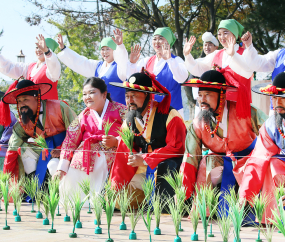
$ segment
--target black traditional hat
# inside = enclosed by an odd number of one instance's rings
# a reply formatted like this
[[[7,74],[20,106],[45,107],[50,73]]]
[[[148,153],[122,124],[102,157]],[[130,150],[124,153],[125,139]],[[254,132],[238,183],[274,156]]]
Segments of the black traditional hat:
[[[252,86],[252,91],[256,93],[265,95],[281,97],[285,97],[285,73],[283,72],[282,72],[275,76],[273,82],[269,82],[256,85],[253,88]]]
[[[33,95],[37,96],[39,90],[40,90],[40,94],[43,95],[47,93],[52,87],[51,84],[47,83],[44,83],[36,84],[33,82],[29,80],[21,80],[16,86],[16,87],[7,93],[6,93],[2,99],[2,101],[6,104],[17,104],[16,98],[20,95]]]

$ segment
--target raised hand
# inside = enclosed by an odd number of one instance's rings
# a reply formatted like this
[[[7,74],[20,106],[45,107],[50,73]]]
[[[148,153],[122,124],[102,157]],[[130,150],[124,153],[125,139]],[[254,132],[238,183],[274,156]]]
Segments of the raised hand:
[[[38,38],[37,36],[36,38],[38,42],[37,41],[36,45],[41,51],[45,53],[46,51],[47,53],[48,49],[46,45],[45,39],[43,35],[39,34]]]
[[[185,46],[184,44],[183,52],[184,56],[185,56],[189,55],[192,49],[192,48],[196,41],[196,37],[194,36],[190,36],[189,41],[188,41],[186,37],[186,39]]]
[[[241,38],[242,41],[245,45],[247,49],[252,43],[252,36],[250,32],[248,30]]]
[[[134,64],[138,61],[140,56],[141,46],[137,44],[133,47],[131,47],[130,62]]]
[[[123,37],[122,30],[121,32],[118,28],[112,32],[114,32],[114,37],[112,37],[113,41],[118,45],[121,45],[123,42]]]
[[[64,47],[63,39],[61,34],[58,34],[57,41],[59,45],[59,48],[61,49],[65,48]]]
[[[171,58],[171,54],[170,45],[168,43],[164,43],[164,45],[162,47],[162,55],[161,57],[165,60],[169,59]]]
[[[236,39],[234,37],[230,37],[230,38],[226,40],[227,42],[228,47],[227,47],[225,51],[226,51],[226,52],[229,56],[233,56],[235,53],[234,47],[236,43]]]

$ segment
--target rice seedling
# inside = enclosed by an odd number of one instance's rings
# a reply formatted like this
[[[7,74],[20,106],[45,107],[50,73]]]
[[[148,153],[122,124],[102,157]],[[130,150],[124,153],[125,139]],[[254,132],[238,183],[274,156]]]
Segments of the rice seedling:
[[[141,211],[141,215],[143,219],[145,225],[149,233],[149,237],[150,241],[151,242],[151,222],[153,213],[152,210],[151,206],[147,206],[146,203],[144,207],[145,208],[147,209],[143,209]],[[145,211],[146,216],[145,218],[144,213]]]
[[[219,214],[219,216],[217,218],[217,223],[220,230],[223,241],[224,242],[228,242],[231,231],[231,219],[229,215],[228,217],[225,211],[221,211]]]
[[[161,216],[163,210],[166,204],[165,198],[164,200],[163,197],[158,194],[160,193],[155,193],[152,199],[152,203],[151,204],[153,208],[154,218],[155,216],[156,228],[154,230],[154,235],[161,235],[161,229],[159,228]]]
[[[17,212],[16,205],[18,198],[18,197],[22,195],[22,188],[23,182],[23,178],[18,181],[17,181],[14,177],[10,179],[10,196],[12,197],[14,205],[15,210],[13,211],[13,215],[16,216],[17,216]]]
[[[10,198],[9,189],[9,181],[2,181],[1,179],[0,183],[2,194],[4,200],[5,212],[5,227],[4,225],[3,230],[10,230],[10,226],[7,225],[7,217],[9,202]]]
[[[82,191],[85,195],[86,196],[89,198],[90,196],[90,180],[91,179],[87,178],[85,179],[80,183],[79,184],[80,187]],[[90,214],[92,213],[90,206],[90,201],[88,198],[89,205],[89,209],[87,213]]]
[[[240,234],[241,226],[245,216],[246,212],[245,205],[245,200],[244,202],[240,204],[240,203],[238,200],[238,194],[235,193],[235,191],[234,187],[232,188],[230,188],[230,192],[225,195],[225,198],[229,206],[228,216],[229,216],[231,220],[233,225],[233,229],[235,237],[235,241],[238,242],[240,241]]]
[[[111,127],[115,122],[115,121],[112,123],[109,122],[109,119],[108,119],[104,126],[102,127],[104,127],[105,135],[107,136]]]
[[[205,192],[206,190],[207,205],[208,211],[209,209],[210,216],[209,218],[211,222],[210,227],[210,234],[209,232],[208,237],[214,237],[214,234],[212,232],[212,219],[215,213],[216,213],[217,207],[219,203],[220,192],[215,187],[214,190],[211,186],[207,186]]]
[[[278,228],[281,233],[285,236],[285,222],[284,224],[285,218],[285,212],[282,201],[280,198],[277,204],[277,208],[274,210],[272,210],[272,213],[274,217],[274,219],[268,218],[269,221],[277,228]]]
[[[38,211],[36,215],[37,220],[38,219],[42,219],[43,218],[42,214],[40,210],[41,210],[41,203],[43,195],[43,193],[39,188],[36,192],[35,196],[35,200],[37,207]]]
[[[106,242],[113,242],[113,239],[110,238],[110,228],[111,222],[113,215],[116,203],[117,196],[116,191],[112,188],[110,180],[105,186],[105,192],[104,196],[101,196],[101,203],[102,207],[106,214],[108,230],[108,240],[107,238]]]
[[[45,215],[46,218],[43,221],[43,225],[49,225],[49,221],[48,217],[49,213],[49,203],[46,195],[48,195],[48,191],[43,191],[42,202],[42,204]]]
[[[50,179],[48,183],[49,193],[50,194],[45,194],[46,200],[48,201],[49,209],[51,215],[52,221],[52,225],[50,230],[47,231],[50,233],[56,233],[56,230],[53,228],[54,224],[54,219],[56,208],[58,204],[59,200],[59,179],[57,178],[53,179]]]
[[[142,187],[145,197],[144,201],[145,203],[149,203],[154,192],[154,189],[155,185],[154,180],[150,179],[144,179],[144,181],[142,185]]]
[[[72,214],[73,222],[73,231],[69,235],[70,238],[76,238],[77,236],[77,234],[75,232],[75,228],[76,222],[77,222],[79,218],[80,212],[86,200],[88,199],[89,195],[87,195],[82,201],[81,196],[81,190],[77,189],[72,195],[70,200],[69,201],[70,206]]]
[[[41,148],[42,148],[42,156],[43,160],[47,159],[45,158],[48,157],[48,146],[44,137],[40,135],[37,134],[37,136],[34,140],[35,143]]]
[[[34,202],[36,193],[39,187],[38,183],[39,181],[37,176],[33,176],[35,177],[27,178],[25,180],[24,189],[27,195],[31,198],[32,204],[32,208],[31,213],[35,213],[36,211],[34,209]]]
[[[17,216],[15,218],[15,222],[21,222],[20,210],[21,208],[22,202],[24,195],[23,197],[23,193],[20,193],[18,197],[15,199],[17,199],[16,202],[16,206]]]
[[[268,242],[272,242],[273,233],[275,232],[276,228],[277,227],[273,224],[270,225],[270,223],[269,225],[266,219],[265,224],[265,228],[261,227],[261,232]]]
[[[123,126],[122,131],[117,131],[118,133],[121,137],[126,146],[129,148],[131,156],[132,155],[133,155],[132,149],[133,149],[134,134],[133,134],[132,130],[128,127],[124,127]]]
[[[118,195],[117,202],[120,208],[120,210],[122,218],[122,223],[120,225],[120,230],[126,230],[127,228],[127,227],[125,223],[125,219],[128,208],[133,198],[134,193],[130,194],[130,193],[127,187],[125,186],[119,191]]]
[[[274,193],[275,199],[277,203],[278,204],[281,197],[285,195],[285,184],[281,183],[276,188]]]
[[[144,206],[138,206],[137,212],[131,205],[129,205],[129,209],[127,215],[129,218],[131,224],[131,228],[132,230],[129,236],[130,241],[131,240],[135,240],[137,239],[135,231],[134,231],[136,226],[138,222],[141,218],[144,208]]]
[[[199,213],[197,201],[197,196],[193,196],[192,207],[192,208],[186,205],[185,208],[187,212],[190,216],[190,218],[193,228],[194,232],[191,236],[191,240],[194,241],[198,241],[198,238],[197,229],[199,221]]]
[[[261,226],[263,215],[268,204],[269,204],[270,200],[270,199],[267,195],[261,194],[257,194],[256,196],[255,194],[252,204],[252,206],[255,212],[256,216],[257,219],[259,224],[258,229],[258,237],[256,240],[256,242],[260,242],[262,241],[260,238],[260,230],[262,226]]]
[[[69,202],[69,195],[67,191],[65,190],[67,189],[62,189],[60,198],[61,196],[60,202],[64,209],[65,213],[66,214],[64,218],[64,222],[70,222],[70,216],[68,216]]]
[[[91,198],[90,200],[92,204],[93,209],[96,219],[97,223],[97,227],[95,229],[95,234],[102,234],[102,228],[100,228],[102,212],[101,199],[102,195],[101,194],[97,194],[94,190],[91,194]]]
[[[10,178],[10,173],[3,173],[3,171],[0,171],[0,181],[3,181],[5,184],[7,180],[8,182]],[[0,211],[2,211],[1,205],[1,201],[3,196],[3,194],[1,190],[1,186],[0,189]]]
[[[179,227],[181,223],[182,218],[186,212],[185,203],[186,196],[186,192],[184,188],[182,187],[176,189],[176,199],[172,198],[169,198],[168,202],[167,200],[167,209],[168,211],[171,215],[174,226],[175,227],[176,237],[174,240],[174,242],[180,242],[182,241],[180,237],[179,236]]]

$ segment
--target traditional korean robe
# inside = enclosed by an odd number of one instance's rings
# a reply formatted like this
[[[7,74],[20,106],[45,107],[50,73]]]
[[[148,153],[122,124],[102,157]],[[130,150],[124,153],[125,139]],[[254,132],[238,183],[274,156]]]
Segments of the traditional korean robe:
[[[102,113],[100,117],[97,112],[91,109],[87,108],[80,113],[80,114],[68,128],[66,137],[63,143],[61,151],[60,160],[57,170],[61,170],[67,173],[63,179],[59,189],[63,192],[67,192],[78,188],[78,184],[88,177],[91,183],[91,188],[97,192],[100,192],[106,179],[107,179],[108,173],[115,158],[116,147],[107,148],[102,143],[102,136],[105,135],[104,128],[106,122],[113,123],[108,134],[117,137],[118,135],[117,131],[121,128],[125,114],[126,106],[116,102],[110,102],[107,98]]]
[[[52,87],[50,91],[42,96],[42,100],[51,99],[58,100],[58,96],[57,85],[61,72],[61,66],[56,56],[53,52],[52,55],[48,57],[45,56],[45,61],[37,66],[37,63],[33,63],[29,64],[25,63],[14,63],[8,60],[1,55],[0,56],[0,72],[5,75],[11,78],[16,79],[22,76],[26,79],[33,81],[36,84],[44,83],[48,83],[52,85]]]
[[[18,175],[22,176],[25,172],[28,174],[35,171],[40,167],[37,165],[37,161],[42,159],[42,149],[35,145],[34,144],[32,138],[36,138],[37,134],[43,136],[46,140],[55,137],[61,138],[60,144],[52,148],[60,148],[61,144],[63,140],[61,136],[66,135],[62,132],[65,132],[70,124],[76,117],[76,115],[72,109],[64,102],[57,100],[43,100],[41,106],[42,114],[39,115],[39,122],[37,123],[36,130],[28,131],[33,127],[33,123],[30,121],[23,128],[19,122],[16,123],[13,128],[13,132],[9,141],[9,145],[4,164],[4,172],[10,172],[17,177]],[[46,169],[49,161],[50,155],[43,163]],[[58,142],[51,140],[48,144],[48,146]],[[19,146],[21,155],[18,160],[19,155],[18,150]],[[42,182],[44,179],[45,173],[44,173],[42,178]]]
[[[262,126],[259,132],[259,136],[257,139],[256,145],[252,153],[244,167],[236,167],[239,169],[234,169],[238,181],[240,185],[240,197],[245,198],[249,201],[252,201],[253,194],[259,194],[260,190],[271,198],[271,202],[267,205],[265,213],[266,213],[266,217],[272,218],[272,209],[274,210],[277,206],[274,195],[275,188],[280,184],[284,184],[285,180],[285,160],[284,153],[285,149],[283,144],[284,140],[276,128],[275,119],[275,115],[271,115]],[[263,222],[265,222],[265,215],[263,218]]]
[[[11,119],[11,123],[9,127],[0,126],[0,162],[0,171],[4,170],[3,169],[4,164],[4,160],[8,147],[8,142],[12,134],[13,127],[17,120],[12,112],[10,112]]]
[[[235,179],[230,181],[233,177],[232,170],[233,166],[231,156],[234,160],[234,155],[237,160],[236,165],[246,162],[247,157],[242,158],[237,156],[248,155],[254,147],[254,143],[259,129],[267,117],[263,112],[251,106],[251,118],[245,119],[238,119],[236,115],[236,103],[234,102],[227,101],[224,108],[223,118],[216,133],[212,139],[210,133],[206,130],[204,121],[199,122],[198,118],[194,119],[188,130],[186,138],[186,149],[180,171],[183,173],[183,184],[186,189],[187,198],[189,198],[194,190],[195,184],[212,184],[215,186],[222,181],[222,186],[223,184],[222,175],[225,164],[231,173],[229,180],[224,180],[226,186],[231,182],[229,185],[235,185]],[[202,158],[202,145],[214,152]],[[213,129],[217,125],[212,121]]]
[[[125,90],[123,89],[118,90],[117,88],[109,84],[109,82],[118,82],[120,83],[126,81],[126,77],[128,56],[127,50],[123,44],[117,46],[116,50],[113,51],[114,61],[110,63],[108,63],[105,61],[92,60],[78,54],[72,50],[67,47],[57,55],[60,60],[68,67],[79,74],[86,77],[91,77],[95,76],[100,78],[104,80],[107,86],[107,89],[110,94],[113,101],[125,104]]]
[[[178,110],[181,115],[183,113],[179,111],[183,108],[182,103],[181,91],[181,87],[178,83],[182,83],[188,78],[188,73],[183,61],[180,57],[171,54],[171,58],[165,61],[162,57],[159,61],[156,55],[149,57],[143,59],[134,64],[128,61],[127,77],[128,77],[137,72],[140,72],[142,67],[146,68],[148,72],[155,74],[157,80],[164,86],[168,89],[171,94],[171,106],[177,110]],[[164,96],[155,95],[155,101],[161,102]]]
[[[143,173],[147,176],[157,168],[157,184],[160,184],[159,191],[162,192],[165,188],[170,195],[170,190],[160,176],[167,174],[167,167],[172,171],[179,170],[183,154],[185,150],[185,144],[186,128],[182,118],[176,110],[170,107],[169,114],[162,114],[157,112],[157,106],[159,105],[156,101],[152,101],[148,125],[142,137],[135,137],[133,153],[142,152],[142,156],[148,167],[134,167],[127,165],[128,161],[129,150],[122,140],[120,139],[114,163],[111,172],[111,180],[114,185],[120,188],[124,185],[128,185],[132,180],[136,173]],[[140,133],[143,129],[144,125],[140,120],[136,118],[136,127]],[[146,122],[146,116],[145,114],[142,121]],[[140,186],[134,188],[141,188],[141,183]]]

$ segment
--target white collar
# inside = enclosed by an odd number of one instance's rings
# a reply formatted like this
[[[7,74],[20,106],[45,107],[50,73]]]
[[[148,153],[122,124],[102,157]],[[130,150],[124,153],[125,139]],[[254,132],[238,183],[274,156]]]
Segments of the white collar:
[[[136,117],[137,122],[142,126],[140,127],[144,127],[144,123],[146,122],[147,115],[147,111],[143,117],[143,121]],[[153,99],[151,102],[149,114],[150,112],[150,115],[153,109]],[[143,137],[146,138],[146,132],[147,134],[146,130],[143,134]],[[147,128],[148,130],[148,127]]]
[[[96,111],[92,109],[92,110],[94,113],[96,117],[99,124],[98,127],[99,130],[102,130],[102,125],[103,119],[107,109],[109,102],[109,101],[110,100],[106,99],[103,110],[101,116],[98,116],[100,115],[96,112],[98,111]]]

